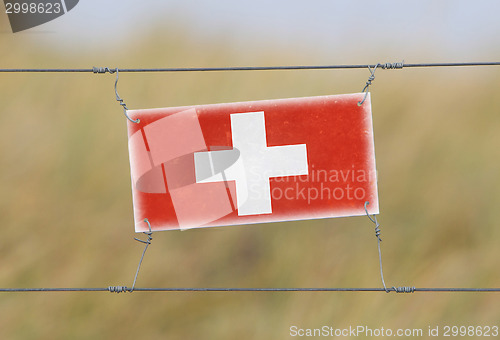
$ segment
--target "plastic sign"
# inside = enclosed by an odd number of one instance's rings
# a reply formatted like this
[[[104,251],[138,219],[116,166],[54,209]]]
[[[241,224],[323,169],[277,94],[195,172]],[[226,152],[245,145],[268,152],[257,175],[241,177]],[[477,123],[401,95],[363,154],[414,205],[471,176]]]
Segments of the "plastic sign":
[[[370,96],[362,106],[358,106],[365,94],[343,95],[287,99],[127,111],[131,119],[140,119],[139,123],[128,122],[129,146],[135,225],[136,232],[148,231],[145,217],[150,221],[153,231],[231,225],[364,215],[364,202],[369,201],[369,213],[378,214],[378,200]]]

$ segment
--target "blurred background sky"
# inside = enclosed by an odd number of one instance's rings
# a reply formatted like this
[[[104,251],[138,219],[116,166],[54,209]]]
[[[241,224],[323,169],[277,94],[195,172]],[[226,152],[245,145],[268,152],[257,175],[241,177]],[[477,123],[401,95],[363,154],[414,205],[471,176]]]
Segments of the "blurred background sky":
[[[364,0],[318,1],[276,0],[232,1],[226,0],[212,1],[150,0],[140,1],[81,0],[76,8],[63,17],[15,36],[37,34],[37,40],[42,44],[51,44],[60,48],[65,54],[74,55],[90,49],[103,52],[121,48],[125,45],[132,46],[151,34],[152,25],[159,25],[157,35],[171,38],[177,32],[166,30],[160,31],[160,27],[184,26],[197,42],[207,42],[224,39],[236,50],[246,55],[250,63],[252,57],[270,49],[303,50],[303,61],[364,62],[375,54],[385,58],[427,61],[436,60],[467,61],[490,57],[492,51],[499,52],[498,44],[492,43],[500,34],[500,26],[498,22],[499,2],[492,0],[399,1],[395,0],[368,1]],[[203,51],[197,51],[202,57]],[[3,32],[8,31],[4,25]]]

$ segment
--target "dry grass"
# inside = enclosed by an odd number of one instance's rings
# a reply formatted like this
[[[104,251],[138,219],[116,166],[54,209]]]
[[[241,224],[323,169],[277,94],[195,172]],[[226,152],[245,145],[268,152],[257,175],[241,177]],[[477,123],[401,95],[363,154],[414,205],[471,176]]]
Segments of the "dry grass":
[[[113,76],[82,74],[2,74],[0,85],[1,100],[0,215],[0,287],[98,287],[130,283],[143,247],[134,240],[125,119],[113,96]],[[498,287],[500,283],[499,229],[496,214],[500,203],[499,156],[500,97],[496,94],[499,72],[495,68],[475,69],[379,71],[372,92],[381,213],[385,275],[389,285],[413,285],[421,287]],[[418,294],[408,295],[355,293],[139,293],[129,294],[88,293],[0,294],[0,338],[5,339],[140,339],[276,339],[287,338],[291,324],[303,327],[365,325],[373,327],[425,328],[429,325],[492,325],[500,320],[499,297],[494,294]],[[249,287],[380,287],[374,226],[365,217],[157,233],[140,272],[138,286]],[[275,72],[188,74],[122,74],[119,91],[131,108],[142,108],[358,92],[367,78],[367,71],[307,71],[299,72]],[[195,47],[179,38],[159,46],[152,37],[141,46],[120,51],[123,66],[196,65],[201,59],[188,59]],[[99,60],[83,55],[71,63],[39,47],[24,53],[28,38],[12,45],[9,35],[0,35],[2,67],[33,66],[116,65],[105,58]],[[205,65],[231,65],[230,48],[221,44],[213,48],[205,46]],[[280,64],[278,56],[262,56],[261,65]],[[153,56],[175,50],[161,63]]]

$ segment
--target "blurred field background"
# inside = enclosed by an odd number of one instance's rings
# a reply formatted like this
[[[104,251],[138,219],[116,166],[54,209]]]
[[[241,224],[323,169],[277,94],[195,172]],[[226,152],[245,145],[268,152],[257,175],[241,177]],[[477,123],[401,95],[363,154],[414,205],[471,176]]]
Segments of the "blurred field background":
[[[131,285],[143,247],[134,238],[125,117],[113,96],[114,75],[84,74],[0,74],[1,121],[0,126],[0,230],[0,287],[106,287],[110,285]],[[371,89],[379,188],[385,277],[388,286],[445,287],[500,287],[500,229],[497,222],[500,203],[500,159],[499,155],[500,97],[498,93],[499,67],[379,70]],[[328,325],[340,328],[361,325],[376,328],[423,328],[439,325],[500,325],[499,293],[418,293],[402,295],[379,293],[152,293],[115,294],[103,293],[0,293],[0,339],[287,339],[290,326],[313,328]],[[347,218],[155,233],[140,272],[137,287],[380,287],[377,247],[372,224],[366,217]],[[194,37],[197,29],[179,22],[159,23],[132,44],[121,44],[105,50],[54,49],[38,42],[43,33],[12,37],[5,16],[0,16],[0,67],[151,67],[363,63],[398,61],[406,56],[382,51],[367,52],[349,59],[295,47],[264,50],[248,59],[223,36],[202,42]],[[131,109],[361,92],[369,73],[365,70],[150,74],[120,74],[119,93]],[[437,61],[429,50],[421,50],[421,59],[406,62]],[[499,60],[499,49],[493,46],[482,60]]]

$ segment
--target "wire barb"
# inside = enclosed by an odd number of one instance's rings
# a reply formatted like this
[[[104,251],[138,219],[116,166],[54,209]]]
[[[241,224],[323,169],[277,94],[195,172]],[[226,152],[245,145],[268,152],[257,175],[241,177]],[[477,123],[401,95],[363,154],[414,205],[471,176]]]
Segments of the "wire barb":
[[[391,287],[393,288],[391,289],[397,293],[414,293],[416,288],[413,286],[411,287],[407,286],[409,287]]]
[[[379,67],[385,70],[386,69],[401,69],[405,66],[404,63],[404,59],[402,62],[390,63],[379,64]]]
[[[93,73],[95,74],[99,73],[100,74],[110,73],[111,74],[115,73],[118,69],[111,69],[107,67],[95,67],[95,65],[92,69]]]
[[[119,293],[131,291],[125,286],[109,286],[108,289],[109,292],[115,293]]]

